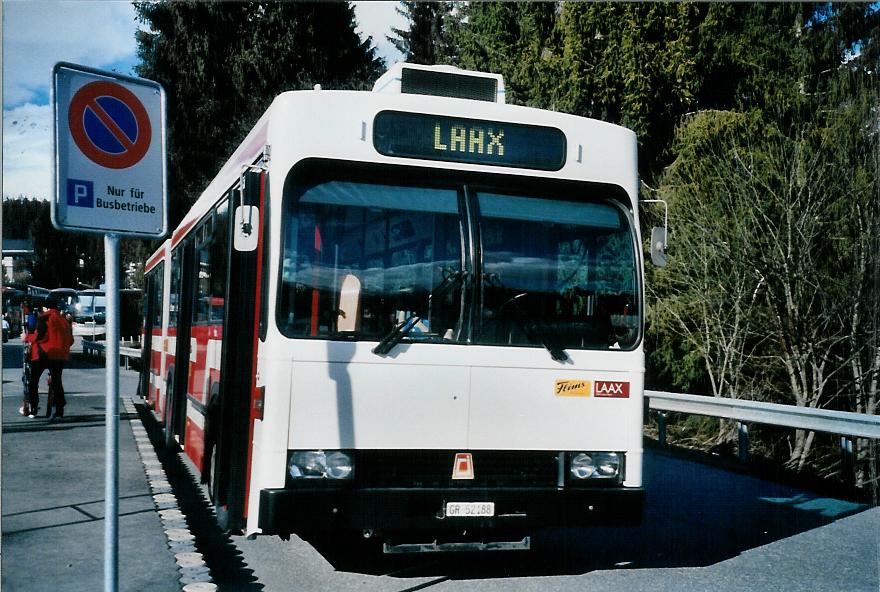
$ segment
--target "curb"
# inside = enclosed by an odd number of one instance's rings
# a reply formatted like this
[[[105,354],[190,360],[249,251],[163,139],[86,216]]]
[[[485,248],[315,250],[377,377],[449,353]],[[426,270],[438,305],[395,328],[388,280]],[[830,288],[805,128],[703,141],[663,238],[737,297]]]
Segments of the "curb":
[[[188,527],[185,514],[179,509],[176,498],[166,474],[154,450],[146,430],[138,415],[133,399],[127,397],[123,402],[126,412],[136,419],[129,420],[137,447],[152,494],[155,507],[163,526],[169,548],[178,567],[179,577],[182,592],[215,592],[219,587],[213,582],[208,568],[201,553],[197,552],[195,538]]]

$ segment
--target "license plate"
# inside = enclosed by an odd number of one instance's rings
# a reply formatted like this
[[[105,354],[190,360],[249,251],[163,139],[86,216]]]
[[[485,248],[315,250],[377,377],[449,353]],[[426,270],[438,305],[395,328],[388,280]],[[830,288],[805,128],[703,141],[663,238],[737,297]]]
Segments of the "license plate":
[[[446,517],[491,517],[495,515],[495,509],[494,502],[451,502],[446,504]]]

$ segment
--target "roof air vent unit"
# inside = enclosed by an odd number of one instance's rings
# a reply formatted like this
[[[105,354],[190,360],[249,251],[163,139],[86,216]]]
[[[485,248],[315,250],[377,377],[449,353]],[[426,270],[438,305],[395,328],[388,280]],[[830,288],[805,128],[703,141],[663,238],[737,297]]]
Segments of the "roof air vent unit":
[[[397,63],[376,81],[373,92],[385,92],[450,97],[501,103],[505,103],[503,76],[496,74],[461,70],[450,66],[426,66],[413,64]]]

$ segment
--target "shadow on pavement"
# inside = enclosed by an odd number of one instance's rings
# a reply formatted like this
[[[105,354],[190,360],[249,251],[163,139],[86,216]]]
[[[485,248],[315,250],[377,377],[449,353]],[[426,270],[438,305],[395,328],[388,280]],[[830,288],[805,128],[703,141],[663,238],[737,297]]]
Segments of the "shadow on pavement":
[[[90,516],[85,513],[79,508],[70,505],[70,507],[82,513],[85,518],[81,520],[63,522],[42,526],[29,528],[4,530],[4,535],[9,535],[47,530],[98,521],[103,521],[103,517]],[[130,512],[119,512],[117,516],[122,517],[132,516],[140,514],[147,514],[155,512],[154,508],[149,508]]]
[[[10,434],[21,433],[59,431],[68,430],[80,427],[99,427],[105,425],[105,415],[91,414],[87,415],[69,415],[49,422],[42,414],[25,422],[3,423],[3,432]],[[132,420],[138,416],[132,414],[120,413],[120,421]]]
[[[439,577],[454,580],[560,575],[582,575],[596,570],[654,568],[705,567],[735,557],[746,551],[820,527],[868,508],[864,505],[842,500],[823,497],[809,492],[655,451],[648,451],[645,466],[646,506],[642,526],[633,527],[560,528],[544,530],[532,537],[532,549],[528,551],[438,554],[415,556],[383,556],[378,548],[339,546],[320,544],[315,547],[337,570],[409,578]]]
[[[195,537],[195,544],[210,570],[212,579],[220,591],[257,592],[264,589],[242,558],[241,553],[235,546],[227,534],[219,528],[211,505],[203,496],[202,488],[196,484],[186,464],[181,458],[182,454],[179,448],[166,446],[162,432],[152,414],[144,404],[137,404],[138,413],[146,429],[157,456],[163,467],[176,497],[179,508],[184,513],[189,530]]]

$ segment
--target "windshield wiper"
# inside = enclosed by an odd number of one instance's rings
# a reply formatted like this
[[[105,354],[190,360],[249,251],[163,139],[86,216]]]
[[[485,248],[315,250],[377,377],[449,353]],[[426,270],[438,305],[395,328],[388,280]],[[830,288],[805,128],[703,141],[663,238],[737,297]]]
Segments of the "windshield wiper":
[[[371,351],[377,355],[384,355],[390,352],[421,320],[425,313],[421,310],[412,312],[408,317],[394,327]],[[449,291],[460,284],[467,276],[468,272],[463,270],[458,270],[447,275],[444,279],[433,291],[429,296],[427,303],[430,304],[434,298],[439,298],[443,296]]]
[[[371,351],[377,355],[384,355],[390,352],[393,347],[402,340],[421,319],[421,314],[413,312],[405,320],[394,327]]]

